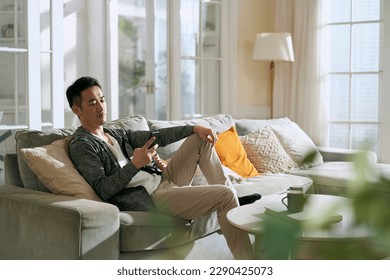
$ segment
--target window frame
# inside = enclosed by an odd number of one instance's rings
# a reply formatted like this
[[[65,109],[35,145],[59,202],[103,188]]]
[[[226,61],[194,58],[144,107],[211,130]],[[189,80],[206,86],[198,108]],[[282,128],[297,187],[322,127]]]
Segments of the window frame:
[[[352,132],[353,126],[362,124],[365,125],[376,125],[378,130],[378,135],[376,151],[378,154],[380,160],[381,157],[383,144],[382,137],[382,132],[384,128],[383,120],[385,116],[383,114],[383,94],[385,86],[384,81],[386,77],[384,75],[384,66],[385,64],[383,60],[385,35],[384,32],[385,27],[384,9],[385,11],[384,2],[387,1],[380,0],[380,19],[376,20],[367,20],[355,21],[351,18],[349,21],[327,22],[325,25],[329,33],[329,26],[348,26],[350,34],[349,51],[349,60],[348,71],[333,71],[335,72],[328,71],[327,76],[327,82],[332,75],[337,76],[348,75],[348,94],[349,98],[348,105],[349,111],[347,120],[329,120],[328,122],[329,126],[339,124],[344,125],[348,125],[348,147],[342,147],[345,148],[360,148],[353,146],[354,144]],[[352,49],[353,45],[353,30],[354,26],[366,24],[370,24],[371,23],[375,23],[380,25],[379,38],[380,38],[379,47],[379,67],[378,71],[352,71],[353,57],[353,53]],[[358,121],[352,120],[352,94],[353,88],[352,83],[353,77],[359,75],[378,75],[378,113],[376,121]],[[352,9],[353,1],[351,0],[349,8],[352,13]],[[332,135],[329,133],[329,142],[330,144]],[[329,108],[329,115],[331,112],[331,108]]]
[[[221,24],[222,28],[221,33],[221,52],[220,87],[219,107],[220,113],[225,112],[236,113],[236,108],[235,106],[237,97],[234,94],[236,86],[236,45],[237,23],[237,1],[221,0],[222,5]],[[180,0],[168,0],[168,14],[169,22],[168,30],[169,68],[169,79],[168,88],[170,93],[168,97],[167,108],[167,120],[181,119],[182,115],[181,108],[176,104],[181,104],[181,86],[180,73],[181,69],[180,38],[180,19],[177,12],[180,8]],[[116,95],[118,91],[117,71],[118,59],[118,53],[114,43],[111,43],[107,49],[107,53],[109,69],[107,77],[110,81],[109,86],[111,106],[111,118],[117,118],[119,113],[118,106],[118,98]],[[117,0],[107,0],[106,6],[108,11],[107,16],[107,27],[109,42],[116,42],[117,40],[117,33],[114,28],[117,24]]]
[[[26,53],[25,73],[23,78],[27,81],[26,88],[24,92],[26,96],[26,121],[22,124],[6,124],[0,126],[1,130],[25,129],[24,128],[39,130],[43,127],[63,128],[65,119],[64,108],[65,101],[63,92],[64,86],[64,69],[63,46],[63,1],[50,0],[46,0],[50,7],[49,15],[50,19],[50,38],[48,42],[49,49],[42,49],[41,42],[36,38],[41,38],[41,18],[42,14],[40,8],[41,0],[25,0],[26,44],[25,48],[11,47],[0,47],[0,52],[16,53]],[[50,68],[48,72],[50,75],[50,122],[42,122],[42,100],[48,96],[42,96],[42,55],[47,53],[50,57]],[[17,94],[15,94],[14,111],[17,115],[18,109]],[[17,7],[14,12],[17,13]],[[15,76],[15,83],[17,81]]]

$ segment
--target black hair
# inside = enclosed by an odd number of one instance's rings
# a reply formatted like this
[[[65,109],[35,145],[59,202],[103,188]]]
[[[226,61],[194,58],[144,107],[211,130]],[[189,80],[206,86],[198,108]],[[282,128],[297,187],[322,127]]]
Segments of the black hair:
[[[79,106],[81,106],[81,92],[84,90],[94,86],[98,86],[101,90],[101,87],[97,79],[90,77],[84,76],[86,77],[81,77],[75,81],[72,85],[67,88],[66,93],[67,98],[70,108],[75,104]]]

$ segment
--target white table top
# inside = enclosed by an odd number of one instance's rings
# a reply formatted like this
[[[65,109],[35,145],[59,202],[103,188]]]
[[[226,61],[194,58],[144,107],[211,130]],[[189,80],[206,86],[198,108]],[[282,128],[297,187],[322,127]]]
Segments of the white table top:
[[[344,197],[326,195],[312,194],[307,196],[307,200],[304,211],[298,215],[303,215],[308,222],[305,222],[301,238],[305,240],[332,240],[366,238],[373,235],[366,227],[354,225],[354,212],[351,204],[352,200]],[[238,207],[233,209],[228,212],[227,217],[230,223],[239,228],[247,232],[254,234],[260,234],[262,231],[262,222],[264,215],[269,215],[264,213],[266,207],[280,211],[284,211],[288,209],[282,204],[281,200],[286,194],[273,195],[265,196],[255,203]],[[342,215],[342,221],[332,224],[329,230],[309,229],[309,228],[320,221],[321,215],[325,217],[337,215]]]

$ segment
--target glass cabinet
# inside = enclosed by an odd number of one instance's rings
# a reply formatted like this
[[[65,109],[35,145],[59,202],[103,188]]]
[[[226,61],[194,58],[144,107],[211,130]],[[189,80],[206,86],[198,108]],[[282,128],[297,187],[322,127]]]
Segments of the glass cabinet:
[[[26,1],[2,1],[0,4],[0,26],[1,30],[0,35],[0,78],[1,82],[0,97],[0,115],[1,119],[0,125],[22,126],[27,124],[27,111],[26,78],[25,80],[27,57],[26,22],[27,17],[26,10]]]
[[[1,0],[0,6],[0,131],[4,130],[25,128],[38,129],[45,127],[62,127],[64,123],[63,70],[62,31],[63,9],[63,1],[49,0]]]
[[[9,152],[15,152],[14,134],[16,130],[25,128],[39,130],[45,127],[64,127],[64,85],[62,24],[63,20],[63,1],[57,0],[0,0],[0,7],[0,183],[3,183],[4,155]]]

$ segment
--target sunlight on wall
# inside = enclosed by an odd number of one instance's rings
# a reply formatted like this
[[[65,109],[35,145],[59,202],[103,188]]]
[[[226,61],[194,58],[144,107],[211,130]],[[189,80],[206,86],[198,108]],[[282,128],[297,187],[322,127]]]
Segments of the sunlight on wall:
[[[67,87],[84,72],[85,64],[85,56],[83,55],[85,52],[83,36],[85,39],[85,32],[81,32],[84,30],[83,25],[80,21],[84,20],[84,6],[82,1],[69,0],[71,1],[65,1],[64,12],[64,52],[64,97],[66,100],[65,92]],[[67,100],[65,102],[65,127],[77,126],[78,124],[75,118],[77,118],[70,109]]]
[[[269,92],[269,79],[268,64],[263,62],[253,61],[252,56],[253,48],[256,34],[262,32],[270,32],[274,31],[274,17],[275,5],[274,1],[270,0],[253,1],[249,0],[241,0],[239,3],[237,42],[237,83],[238,105],[239,117],[250,118],[267,118],[269,114],[269,108],[270,103]]]
[[[77,44],[77,13],[71,13],[73,14],[66,15],[64,19],[64,24],[66,32],[64,32],[64,40],[65,74],[65,83],[69,84],[70,83],[77,78],[77,52],[76,48]]]

